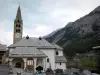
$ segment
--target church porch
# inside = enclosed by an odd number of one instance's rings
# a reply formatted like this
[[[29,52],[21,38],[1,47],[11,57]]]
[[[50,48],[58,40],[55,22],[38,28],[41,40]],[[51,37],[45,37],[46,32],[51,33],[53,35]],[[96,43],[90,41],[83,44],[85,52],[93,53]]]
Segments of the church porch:
[[[40,57],[42,58],[38,57],[40,58],[34,58],[30,57],[32,58],[10,58],[9,61],[9,66],[12,68],[19,68],[24,70],[29,69],[34,71],[35,72],[36,72],[36,68],[39,66],[43,67],[43,71],[45,71],[45,64],[46,66],[45,62],[45,58]]]
[[[11,68],[20,68],[24,69],[24,60],[21,58],[10,58],[9,65]]]

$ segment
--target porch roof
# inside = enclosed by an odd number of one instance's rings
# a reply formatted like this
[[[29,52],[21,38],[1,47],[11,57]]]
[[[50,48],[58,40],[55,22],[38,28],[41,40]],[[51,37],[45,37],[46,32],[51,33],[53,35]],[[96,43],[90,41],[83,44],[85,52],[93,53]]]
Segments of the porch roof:
[[[46,55],[35,47],[16,47],[9,55],[9,57],[42,57],[40,56],[46,57]]]
[[[67,62],[66,58],[63,56],[57,56],[56,55],[55,60],[56,63],[63,62],[63,63]]]

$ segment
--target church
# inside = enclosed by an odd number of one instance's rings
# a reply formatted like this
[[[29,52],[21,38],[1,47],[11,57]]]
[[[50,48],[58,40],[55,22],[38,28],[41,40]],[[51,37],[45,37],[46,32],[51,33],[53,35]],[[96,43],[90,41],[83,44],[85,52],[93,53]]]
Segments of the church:
[[[18,8],[16,17],[14,21],[14,25],[13,38],[13,45],[12,43],[9,47],[8,45],[9,54],[8,59],[9,57],[9,66],[13,68],[20,68],[26,70],[24,69],[29,68],[33,70],[35,71],[33,72],[36,72],[36,68],[39,66],[40,66],[44,69],[42,70],[45,71],[48,69],[46,68],[51,68],[53,70],[57,69],[61,69],[65,70],[66,68],[66,63],[67,61],[63,54],[63,48],[62,48],[56,44],[52,43],[49,43],[48,41],[41,37],[37,38],[35,37],[31,37],[27,35],[26,37],[22,37],[23,33],[23,21],[21,16],[21,12],[20,5]]]

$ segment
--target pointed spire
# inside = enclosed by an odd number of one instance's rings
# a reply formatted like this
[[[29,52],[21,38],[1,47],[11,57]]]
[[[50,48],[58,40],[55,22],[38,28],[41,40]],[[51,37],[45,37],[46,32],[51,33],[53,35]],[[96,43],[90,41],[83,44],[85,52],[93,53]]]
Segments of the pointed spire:
[[[17,11],[16,20],[22,21],[21,13],[20,4]]]

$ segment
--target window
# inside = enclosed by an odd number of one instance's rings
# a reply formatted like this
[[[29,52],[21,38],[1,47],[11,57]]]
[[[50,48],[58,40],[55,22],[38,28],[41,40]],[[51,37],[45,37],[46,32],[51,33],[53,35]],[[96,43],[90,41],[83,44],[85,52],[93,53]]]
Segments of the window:
[[[47,62],[49,62],[49,58],[47,58]]]
[[[61,66],[61,63],[60,64]]]
[[[20,33],[20,29],[16,29],[16,32]]]
[[[56,55],[59,55],[58,51],[56,51]]]
[[[15,26],[20,28],[20,24],[15,24],[17,25]]]
[[[19,20],[18,21],[19,23]]]
[[[27,65],[33,65],[33,60],[27,60]]]

